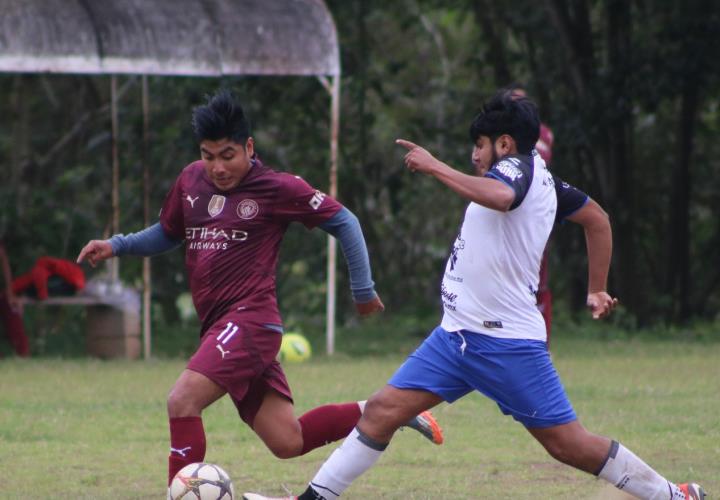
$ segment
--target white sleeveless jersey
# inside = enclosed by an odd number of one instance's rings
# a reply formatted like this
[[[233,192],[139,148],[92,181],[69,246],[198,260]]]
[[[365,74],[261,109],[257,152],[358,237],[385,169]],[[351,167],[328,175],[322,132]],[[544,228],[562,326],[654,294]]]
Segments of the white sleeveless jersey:
[[[589,200],[586,195],[552,175],[539,155],[535,152],[531,155],[513,155],[504,158],[494,165],[486,175],[505,183],[515,190],[516,196],[510,210],[504,213],[471,202],[465,213],[465,217],[447,263],[441,287],[444,314],[441,325],[447,331],[467,330],[503,338],[546,340],[545,322],[536,306],[536,299],[542,255],[556,218],[563,218],[582,207]]]

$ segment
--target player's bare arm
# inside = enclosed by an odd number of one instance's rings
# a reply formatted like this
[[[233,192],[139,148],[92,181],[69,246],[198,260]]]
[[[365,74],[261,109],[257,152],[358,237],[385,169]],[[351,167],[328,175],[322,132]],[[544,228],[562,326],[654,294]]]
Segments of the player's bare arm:
[[[84,246],[80,252],[76,260],[78,264],[86,260],[87,260],[92,267],[95,267],[99,262],[113,257],[112,246],[108,240],[92,240]]]
[[[612,231],[608,214],[591,198],[582,208],[567,218],[568,219],[583,226],[585,232],[588,258],[588,290],[587,305],[594,319],[600,319],[609,315],[617,304],[618,300],[607,293],[607,280],[612,253]]]
[[[420,172],[435,177],[462,197],[485,207],[500,211],[508,211],[515,198],[515,193],[512,188],[495,179],[470,175],[463,173],[440,161],[425,149],[407,140],[397,139],[395,142],[408,150],[404,159],[406,167],[413,172]]]

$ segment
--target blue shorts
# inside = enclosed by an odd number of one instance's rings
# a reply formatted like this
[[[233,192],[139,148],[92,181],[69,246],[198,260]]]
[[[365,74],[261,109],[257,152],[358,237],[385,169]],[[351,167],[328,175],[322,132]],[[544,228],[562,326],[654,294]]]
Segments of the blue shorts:
[[[509,415],[529,428],[543,428],[569,423],[577,418],[553,365],[544,342],[535,340],[497,338],[469,331],[449,332],[438,326],[416,351],[410,355],[387,383],[399,389],[418,389],[434,393],[451,403],[473,390],[477,390],[496,402],[504,414]]]

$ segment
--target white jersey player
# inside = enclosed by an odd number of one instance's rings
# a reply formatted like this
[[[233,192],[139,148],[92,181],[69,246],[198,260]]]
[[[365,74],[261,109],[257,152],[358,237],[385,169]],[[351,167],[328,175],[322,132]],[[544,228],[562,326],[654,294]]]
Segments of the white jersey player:
[[[399,426],[409,418],[444,401],[451,402],[475,390],[494,400],[504,414],[513,416],[556,460],[597,476],[638,498],[657,500],[703,499],[703,489],[695,483],[672,484],[617,441],[588,432],[578,421],[546,348],[544,323],[534,303],[541,259],[553,222],[562,217],[582,225],[586,233],[589,272],[587,304],[595,320],[607,316],[618,302],[606,292],[613,237],[606,212],[593,200],[551,175],[533,148],[538,139],[540,123],[535,106],[528,98],[515,98],[506,90],[495,95],[471,124],[470,134],[474,145],[472,156],[477,175],[465,175],[433,157],[427,150],[408,141],[396,141],[408,150],[404,162],[411,171],[428,174],[471,202],[447,263],[441,289],[444,311],[442,322],[413,354],[409,356],[384,387],[370,398],[358,425],[320,469],[299,499],[334,499],[376,462]],[[266,498],[255,494],[245,494],[246,500]]]

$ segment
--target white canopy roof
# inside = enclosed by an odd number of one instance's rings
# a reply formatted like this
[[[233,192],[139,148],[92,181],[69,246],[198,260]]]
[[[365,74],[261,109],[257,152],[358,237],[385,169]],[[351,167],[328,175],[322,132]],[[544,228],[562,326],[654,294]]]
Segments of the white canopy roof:
[[[135,74],[211,76],[227,75],[339,75],[339,49],[334,22],[322,0],[0,0],[0,72],[29,72]]]

